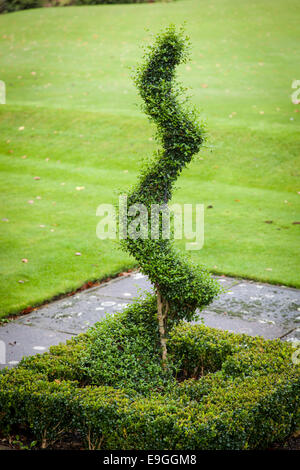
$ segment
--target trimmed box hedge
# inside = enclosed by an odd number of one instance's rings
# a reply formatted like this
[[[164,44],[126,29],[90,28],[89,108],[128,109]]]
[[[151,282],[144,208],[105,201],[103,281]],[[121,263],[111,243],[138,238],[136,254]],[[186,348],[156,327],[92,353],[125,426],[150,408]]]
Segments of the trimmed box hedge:
[[[134,390],[129,380],[129,387],[120,376],[114,386],[103,383],[103,376],[98,377],[98,385],[92,385],[87,358],[91,358],[101,368],[95,357],[95,338],[104,338],[105,344],[115,344],[120,348],[119,369],[124,372],[129,355],[121,346],[137,335],[141,335],[146,307],[149,312],[149,327],[158,328],[154,317],[155,303],[147,300],[141,315],[136,315],[141,306],[132,305],[123,312],[102,321],[86,332],[63,344],[51,347],[49,352],[23,359],[17,368],[3,370],[0,375],[0,429],[8,435],[16,429],[28,432],[43,448],[69,433],[80,433],[84,445],[90,449],[161,449],[165,450],[182,449],[248,449],[265,448],[273,442],[286,438],[299,424],[299,394],[300,380],[299,367],[292,363],[293,346],[289,343],[232,333],[206,327],[201,324],[180,323],[171,330],[168,342],[170,361],[173,365],[172,376],[157,387]],[[147,363],[139,363],[139,353],[134,349],[133,354],[137,364],[128,366],[128,373],[135,367],[143,367],[148,375]],[[156,330],[154,348],[158,348],[156,357],[159,361],[159,334]],[[103,357],[103,366],[107,368],[111,361],[103,356],[103,351],[98,350],[99,358]],[[157,376],[148,379],[151,384],[157,383]],[[122,337],[121,332],[127,328],[128,334]]]

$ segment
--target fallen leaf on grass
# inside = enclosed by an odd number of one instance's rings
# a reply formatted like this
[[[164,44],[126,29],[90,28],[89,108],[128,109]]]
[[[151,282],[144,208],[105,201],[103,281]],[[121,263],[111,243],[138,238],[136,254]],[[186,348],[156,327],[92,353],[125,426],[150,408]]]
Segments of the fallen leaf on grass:
[[[26,314],[31,312],[35,309],[31,306],[29,306],[26,308],[22,311],[21,310],[21,314]]]

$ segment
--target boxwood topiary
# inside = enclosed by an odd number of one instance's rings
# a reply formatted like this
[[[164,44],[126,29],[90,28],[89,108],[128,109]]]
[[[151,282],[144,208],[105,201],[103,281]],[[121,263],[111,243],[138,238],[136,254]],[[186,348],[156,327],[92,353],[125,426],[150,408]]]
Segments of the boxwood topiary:
[[[172,24],[163,33],[158,35],[155,42],[146,52],[145,57],[135,76],[135,83],[144,102],[144,111],[157,126],[157,136],[162,148],[157,152],[153,162],[146,166],[137,185],[128,196],[127,205],[132,207],[142,204],[150,215],[153,205],[167,209],[167,204],[172,195],[172,187],[182,170],[199,150],[204,140],[204,129],[198,121],[198,115],[194,110],[182,105],[180,98],[181,87],[175,83],[175,67],[186,60],[188,39],[184,36],[183,31],[177,32]],[[157,298],[157,308],[162,355],[162,364],[166,369],[167,357],[167,328],[183,318],[189,321],[195,317],[196,309],[200,309],[210,303],[219,290],[219,285],[210,276],[204,268],[190,263],[173,249],[173,240],[163,237],[162,222],[157,228],[149,216],[148,233],[141,233],[134,236],[126,235],[122,241],[122,246],[137,259],[142,271],[147,275],[155,287]],[[137,214],[127,214],[129,225]],[[154,240],[152,236],[157,232]]]

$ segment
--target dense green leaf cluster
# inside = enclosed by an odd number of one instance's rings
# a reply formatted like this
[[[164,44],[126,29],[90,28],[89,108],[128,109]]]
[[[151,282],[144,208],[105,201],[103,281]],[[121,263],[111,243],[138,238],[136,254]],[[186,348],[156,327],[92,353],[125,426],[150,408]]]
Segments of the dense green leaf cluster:
[[[88,383],[98,385],[106,384],[119,388],[131,389],[147,395],[153,391],[159,391],[163,389],[174,381],[171,371],[173,368],[170,362],[168,371],[164,371],[161,366],[159,336],[158,332],[156,300],[152,295],[148,299],[135,302],[127,308],[125,312],[120,313],[108,318],[93,329],[88,333],[89,344],[86,350],[82,352],[80,360],[81,371],[85,376]]]
[[[150,215],[152,203],[161,206],[166,205],[172,196],[172,189],[174,184],[181,172],[199,150],[204,138],[204,129],[198,121],[198,117],[195,111],[183,105],[180,101],[181,88],[175,83],[175,68],[187,59],[187,48],[188,40],[182,32],[177,32],[173,26],[169,26],[162,34],[158,35],[153,45],[146,51],[144,63],[139,67],[135,76],[135,83],[144,102],[143,110],[157,126],[157,135],[162,147],[157,153],[152,163],[146,166],[137,185],[128,196],[128,205],[143,204]],[[177,321],[181,319],[191,320],[195,314],[195,311],[210,303],[219,290],[219,286],[203,268],[190,263],[181,255],[176,252],[173,246],[173,240],[163,238],[161,225],[159,232],[159,239],[151,239],[151,221],[149,221],[149,238],[128,238],[122,241],[123,247],[136,258],[142,270],[149,278],[164,300],[169,303],[169,309],[168,318]]]
[[[150,0],[4,0],[0,0],[0,12],[11,12],[23,10],[28,9],[37,8],[45,6],[60,6],[83,5],[88,5],[111,4],[119,4],[142,3],[149,3]],[[151,0],[153,2],[162,0]]]
[[[300,385],[299,367],[291,364],[292,344],[235,334],[209,328],[199,324],[193,325],[182,322],[171,330],[168,345],[173,374],[169,370],[162,372],[159,362],[159,337],[155,312],[155,302],[151,298],[144,301],[140,310],[135,304],[113,318],[107,318],[88,331],[61,345],[51,347],[50,352],[23,359],[17,368],[3,371],[0,375],[0,428],[8,434],[22,430],[44,447],[69,433],[79,433],[86,448],[119,449],[231,449],[264,448],[274,441],[284,439],[299,425]],[[148,323],[143,322],[147,312]]]
[[[29,9],[42,7],[44,3],[43,0],[0,0],[0,13],[5,12],[11,12]]]

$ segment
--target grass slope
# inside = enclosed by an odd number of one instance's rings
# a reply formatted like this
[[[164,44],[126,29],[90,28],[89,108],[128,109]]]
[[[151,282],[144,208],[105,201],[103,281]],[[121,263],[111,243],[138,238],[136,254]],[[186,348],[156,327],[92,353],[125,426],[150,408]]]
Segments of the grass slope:
[[[299,220],[299,106],[291,103],[292,81],[299,78],[299,32],[297,14],[298,2],[266,0],[249,4],[232,0],[183,0],[173,3],[39,9],[0,16],[0,77],[7,85],[7,104],[0,106],[0,131],[1,199],[0,222],[1,256],[0,318],[77,287],[87,280],[102,278],[134,265],[134,261],[120,251],[114,242],[96,239],[96,208],[100,203],[117,201],[117,189],[125,189],[136,180],[141,161],[154,151],[153,130],[139,109],[139,99],[130,77],[129,67],[138,64],[142,54],[140,44],[151,39],[146,27],[154,33],[170,22],[182,24],[184,20],[193,45],[191,61],[179,69],[179,78],[192,90],[194,103],[201,108],[208,125],[210,139],[207,146],[181,177],[173,202],[203,203],[214,207],[205,211],[205,245],[201,251],[193,253],[192,257],[214,271],[300,287],[298,240],[300,226],[292,223]]]

